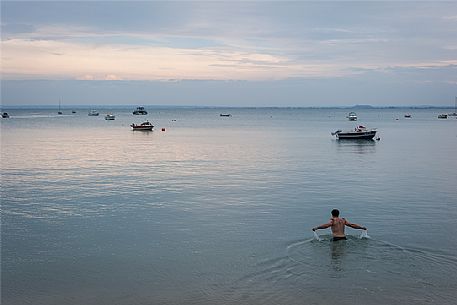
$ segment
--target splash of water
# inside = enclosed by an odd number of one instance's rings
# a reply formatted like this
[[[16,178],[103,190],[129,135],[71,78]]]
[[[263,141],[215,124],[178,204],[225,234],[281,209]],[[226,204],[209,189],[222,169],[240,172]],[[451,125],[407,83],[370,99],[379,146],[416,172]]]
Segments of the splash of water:
[[[359,239],[368,239],[370,238],[367,233],[367,230],[362,230],[361,235],[360,233]]]
[[[316,239],[318,241],[322,241],[322,240],[319,236],[315,231],[313,231],[314,239]]]

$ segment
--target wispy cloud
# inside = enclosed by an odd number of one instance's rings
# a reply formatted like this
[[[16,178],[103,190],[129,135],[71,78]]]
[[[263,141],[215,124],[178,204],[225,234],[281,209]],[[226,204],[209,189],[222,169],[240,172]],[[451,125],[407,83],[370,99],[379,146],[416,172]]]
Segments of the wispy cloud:
[[[106,79],[106,75],[114,75],[118,78],[127,79],[167,79],[171,78],[186,79],[258,79],[281,77],[286,77],[289,70],[294,69],[286,58],[261,53],[232,51],[212,49],[191,49],[148,46],[83,44],[71,42],[36,40],[11,39],[3,42],[3,75],[23,75],[27,78],[41,78],[46,76],[50,78],[65,78]],[[271,71],[265,74],[265,69]]]
[[[124,15],[125,3],[115,9],[106,3],[103,8],[91,3],[83,5],[89,15],[73,14],[62,4],[56,12],[52,3],[46,3],[37,18],[32,10],[25,12],[19,3],[12,16],[6,13],[2,27],[2,78],[95,79],[153,80],[162,79],[280,79],[298,77],[326,78],[358,74],[362,71],[387,69],[391,67],[442,67],[454,63],[457,57],[455,46],[448,42],[457,40],[457,31],[448,26],[456,17],[439,5],[435,7],[427,4],[411,10],[412,4],[398,5],[399,12],[391,13],[395,3],[369,5],[361,4],[352,6],[328,3],[288,3],[281,5],[274,3],[213,3],[206,5],[191,2],[186,4],[134,3],[130,6],[135,9],[135,18],[122,20],[126,28],[119,27],[119,21],[105,16],[108,11],[118,17]],[[72,9],[79,10],[78,4],[72,3]],[[59,12],[67,16],[67,20],[59,16]],[[87,10],[88,6],[100,14]]]

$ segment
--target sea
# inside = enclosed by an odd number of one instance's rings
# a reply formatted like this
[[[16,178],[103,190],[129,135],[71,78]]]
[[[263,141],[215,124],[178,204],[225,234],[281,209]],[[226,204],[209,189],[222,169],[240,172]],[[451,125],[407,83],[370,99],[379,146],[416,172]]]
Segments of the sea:
[[[438,114],[454,111],[450,109],[363,108],[359,109],[325,108],[262,108],[146,107],[149,115],[133,116],[133,106],[111,107],[97,107],[101,116],[88,116],[89,108],[66,109],[58,116],[57,109],[29,108],[3,109],[11,118],[1,120],[1,303],[5,305],[131,305],[213,305],[217,304],[238,305],[417,304],[455,304],[457,291],[457,118],[437,119]],[[349,221],[367,227],[368,238],[359,239],[361,230],[347,228],[348,241],[332,242],[330,230],[318,230],[320,241],[313,238],[312,227],[329,222],[334,207]],[[337,140],[330,132],[354,128],[358,125],[377,129],[376,139],[371,141]],[[155,126],[152,132],[131,131],[130,124],[148,120]],[[351,122],[346,117],[349,111],[356,111],[359,120]],[[105,113],[114,113],[115,121],[104,120]]]

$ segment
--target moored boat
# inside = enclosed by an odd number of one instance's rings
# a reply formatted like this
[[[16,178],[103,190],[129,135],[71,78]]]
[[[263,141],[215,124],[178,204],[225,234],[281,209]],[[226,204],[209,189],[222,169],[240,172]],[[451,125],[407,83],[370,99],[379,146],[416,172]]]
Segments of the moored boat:
[[[338,130],[334,132],[330,133],[336,136],[337,139],[358,139],[371,140],[375,137],[377,130],[375,129],[368,129],[364,126],[360,125],[353,130],[347,131]]]
[[[62,115],[63,113],[61,110],[61,103],[59,100],[59,109],[57,113],[59,114],[57,115]]]
[[[145,107],[137,107],[136,110],[133,111],[133,114],[136,115],[146,115],[149,113],[143,108]]]
[[[347,117],[350,121],[355,121],[357,120],[357,116],[355,112],[350,112]]]
[[[404,117],[407,118],[411,118],[412,117],[411,114],[405,114]]]
[[[9,118],[10,117],[8,113],[7,112],[3,112],[2,114],[2,118]]]
[[[140,124],[134,124],[134,123],[130,125],[132,128],[132,130],[145,131],[152,131],[152,130],[154,126],[148,121],[146,121]]]
[[[439,116],[438,114],[438,119],[447,119],[448,115],[446,114],[440,114]]]
[[[229,114],[225,114],[221,113],[220,116],[221,117],[230,117],[233,115]]]
[[[105,120],[115,120],[115,115],[111,114],[107,114],[105,117]]]
[[[90,116],[99,116],[99,112],[96,110],[90,110],[88,114]]]

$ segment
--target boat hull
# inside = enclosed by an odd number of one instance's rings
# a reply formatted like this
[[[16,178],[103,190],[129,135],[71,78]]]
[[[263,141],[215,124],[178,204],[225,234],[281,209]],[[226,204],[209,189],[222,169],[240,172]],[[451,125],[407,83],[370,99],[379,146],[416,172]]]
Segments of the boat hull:
[[[132,127],[132,130],[135,131],[152,131],[153,129],[152,125],[151,127]]]
[[[376,134],[376,130],[370,130],[372,131],[354,132],[341,132],[337,134],[336,135],[337,138],[341,140],[352,139],[359,139],[370,140],[374,138]]]

